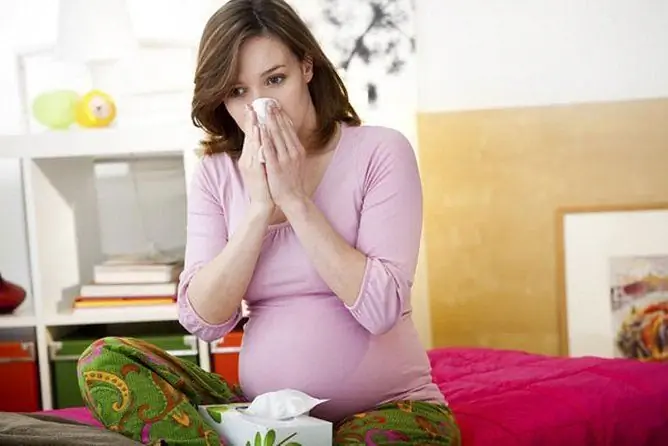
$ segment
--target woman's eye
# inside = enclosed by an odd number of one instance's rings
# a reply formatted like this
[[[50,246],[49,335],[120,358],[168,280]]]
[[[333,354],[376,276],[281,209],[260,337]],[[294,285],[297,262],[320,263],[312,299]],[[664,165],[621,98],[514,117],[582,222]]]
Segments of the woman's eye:
[[[276,85],[281,83],[284,81],[285,77],[284,75],[273,75],[268,78],[267,81],[270,85]]]
[[[238,97],[243,95],[245,91],[243,88],[239,87],[232,89],[230,93],[230,97]]]

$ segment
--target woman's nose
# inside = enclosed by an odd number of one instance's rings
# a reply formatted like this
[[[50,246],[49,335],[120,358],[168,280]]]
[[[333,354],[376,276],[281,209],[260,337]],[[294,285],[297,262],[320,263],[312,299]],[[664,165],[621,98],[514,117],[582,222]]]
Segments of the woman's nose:
[[[267,109],[270,103],[277,103],[278,101],[272,97],[268,96],[256,95],[249,95],[249,101],[248,106],[254,109],[260,116],[259,117],[261,120],[263,116],[265,116]]]
[[[248,99],[249,101],[248,105],[251,105],[255,100],[260,99],[270,99],[274,100],[276,99],[272,97],[267,95],[262,95],[261,92],[250,92],[252,93],[248,95]]]

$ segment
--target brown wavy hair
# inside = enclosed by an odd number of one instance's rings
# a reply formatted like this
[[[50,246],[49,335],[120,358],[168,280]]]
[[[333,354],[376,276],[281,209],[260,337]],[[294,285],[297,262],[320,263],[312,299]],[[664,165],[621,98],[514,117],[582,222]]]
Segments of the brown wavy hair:
[[[338,122],[356,126],[362,122],[350,102],[347,90],[331,61],[327,58],[314,36],[293,8],[283,0],[230,0],[213,14],[206,24],[201,38],[195,75],[191,117],[194,124],[206,132],[207,136],[202,143],[205,154],[228,153],[234,160],[240,157],[244,134],[228,112],[224,102],[238,75],[238,55],[242,44],[251,38],[259,36],[271,36],[281,40],[300,61],[311,60],[313,64],[313,76],[308,86],[317,117],[317,126],[313,142],[319,147],[324,146],[335,134]]]

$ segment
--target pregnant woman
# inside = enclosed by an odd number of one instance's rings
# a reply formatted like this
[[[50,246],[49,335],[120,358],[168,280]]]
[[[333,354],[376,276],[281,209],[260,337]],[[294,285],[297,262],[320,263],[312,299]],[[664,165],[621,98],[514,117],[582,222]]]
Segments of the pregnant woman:
[[[103,338],[92,344],[79,360],[79,378],[85,402],[104,425],[147,444],[163,441],[170,445],[219,444],[220,438],[199,418],[196,405],[245,401],[267,392],[290,388],[327,400],[310,414],[334,422],[336,445],[371,444],[460,445],[460,433],[441,392],[432,381],[430,365],[411,318],[410,294],[418,257],[422,220],[422,193],[417,163],[412,147],[404,136],[392,129],[362,125],[333,66],[296,12],[282,0],[229,0],[211,17],[202,33],[191,114],[195,123],[206,131],[205,154],[197,166],[190,186],[185,264],[178,291],[179,320],[186,329],[205,341],[213,341],[229,333],[241,320],[241,301],[246,300],[249,310],[240,358],[240,389],[229,387],[221,378],[134,338]],[[271,98],[263,124],[249,105],[258,98]],[[121,390],[123,398],[119,400],[114,385]]]

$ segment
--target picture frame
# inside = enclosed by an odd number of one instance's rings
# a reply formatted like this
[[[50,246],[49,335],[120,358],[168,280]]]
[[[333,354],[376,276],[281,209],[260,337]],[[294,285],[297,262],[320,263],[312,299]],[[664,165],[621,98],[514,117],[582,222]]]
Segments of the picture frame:
[[[560,354],[571,357],[592,356],[611,358],[631,358],[647,361],[668,359],[668,202],[640,204],[588,206],[559,208],[556,213],[557,269],[557,287],[560,340]]]

